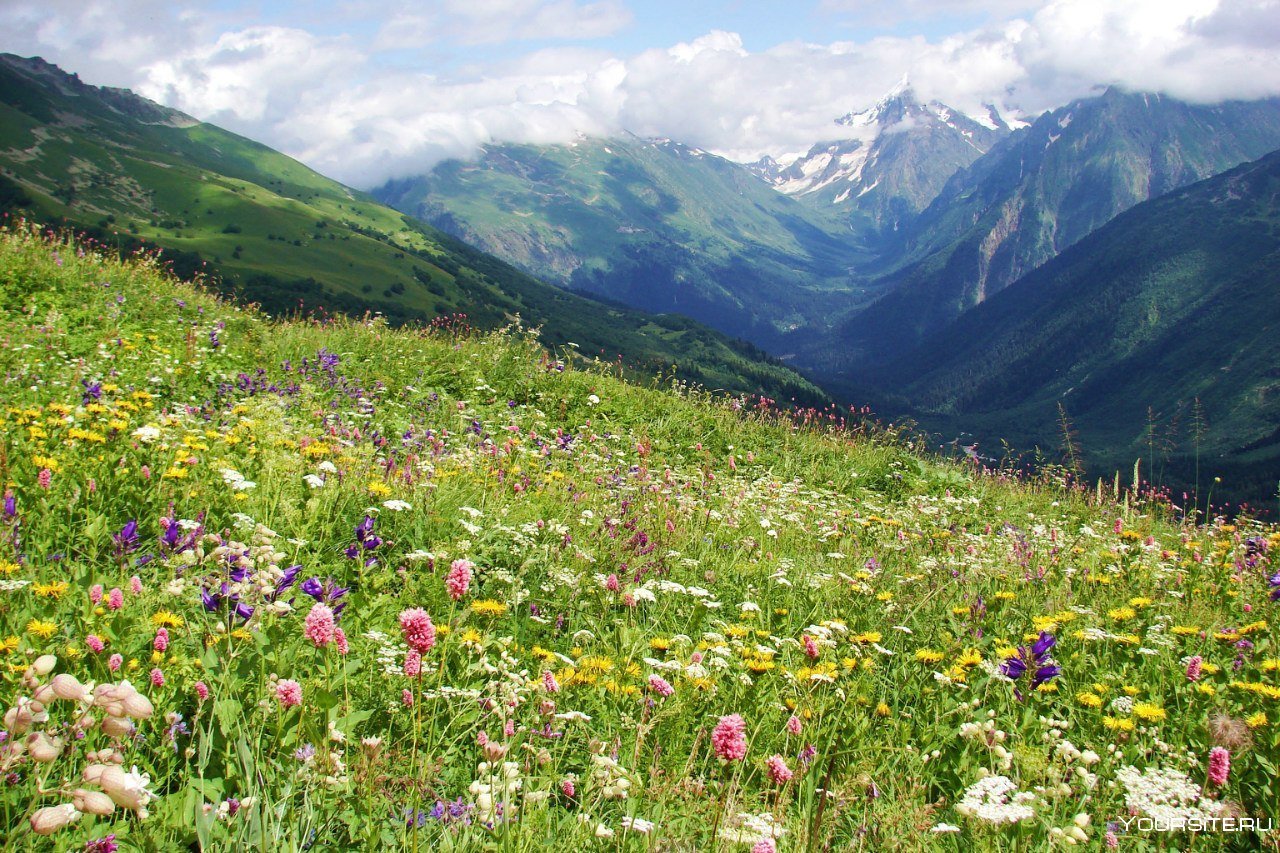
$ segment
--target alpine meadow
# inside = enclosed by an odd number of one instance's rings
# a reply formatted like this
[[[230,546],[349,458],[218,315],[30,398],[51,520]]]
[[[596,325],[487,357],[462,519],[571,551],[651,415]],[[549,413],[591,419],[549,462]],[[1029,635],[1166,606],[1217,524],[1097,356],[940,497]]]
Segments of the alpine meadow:
[[[15,0],[0,13],[0,395],[0,848],[16,851],[707,851],[1280,851],[1280,86],[1272,0],[1062,0],[672,4],[664,0],[501,0],[388,4]]]

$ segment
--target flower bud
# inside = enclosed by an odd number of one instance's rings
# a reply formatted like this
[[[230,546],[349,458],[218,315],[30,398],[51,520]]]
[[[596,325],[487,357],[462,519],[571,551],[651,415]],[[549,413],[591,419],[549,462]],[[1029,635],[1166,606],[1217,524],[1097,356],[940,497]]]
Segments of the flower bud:
[[[29,708],[24,705],[7,710],[3,718],[4,728],[14,735],[20,734],[29,729],[33,721],[33,716]]]
[[[60,738],[51,737],[42,732],[36,732],[27,737],[26,742],[28,753],[34,761],[41,763],[51,763],[59,757],[62,751],[63,743]]]
[[[123,709],[126,715],[133,718],[141,720],[149,718],[154,712],[153,706],[149,699],[136,692],[134,692],[123,700]]]
[[[40,835],[50,835],[78,819],[80,814],[72,803],[65,803],[57,806],[45,807],[38,810],[31,816],[30,822],[33,832]]]
[[[82,701],[85,697],[85,688],[74,676],[66,673],[62,673],[55,676],[50,683],[53,693],[60,699],[72,701]]]
[[[99,784],[102,774],[110,765],[97,763],[99,764],[91,764],[86,767],[82,773],[82,779],[85,783],[92,784]]]
[[[134,727],[133,723],[124,717],[108,716],[102,721],[102,729],[107,735],[115,737],[126,737],[132,734]]]
[[[47,654],[39,657],[31,664],[30,669],[37,675],[43,677],[52,671],[57,663],[57,659],[55,655]]]
[[[105,816],[113,813],[115,805],[109,796],[102,792],[78,788],[73,793],[73,804],[78,811],[99,816]]]
[[[142,809],[150,799],[150,795],[145,789],[146,779],[138,774],[135,767],[134,772],[124,771],[122,767],[110,765],[102,771],[98,784],[112,801],[121,807],[136,810]]]

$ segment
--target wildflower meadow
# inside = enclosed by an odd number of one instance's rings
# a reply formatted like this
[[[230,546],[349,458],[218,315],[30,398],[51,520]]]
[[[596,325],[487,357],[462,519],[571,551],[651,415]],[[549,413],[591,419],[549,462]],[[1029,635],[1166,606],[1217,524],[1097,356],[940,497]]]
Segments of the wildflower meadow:
[[[591,850],[814,851],[819,850],[1280,849],[1280,575],[1277,530],[1246,517],[1204,519],[1111,481],[1084,489],[923,457],[898,435],[683,386],[678,380],[632,381],[568,353],[549,353],[519,326],[483,334],[456,322],[396,331],[377,319],[272,321],[166,276],[153,256],[120,261],[110,252],[15,223],[0,231],[0,469],[5,489],[0,524],[0,845],[6,850]]]

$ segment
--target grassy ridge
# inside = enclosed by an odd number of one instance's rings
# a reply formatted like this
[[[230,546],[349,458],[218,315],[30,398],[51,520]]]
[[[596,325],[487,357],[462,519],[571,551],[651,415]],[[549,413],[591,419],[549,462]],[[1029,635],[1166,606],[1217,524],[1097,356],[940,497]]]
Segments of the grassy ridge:
[[[389,328],[382,321],[273,322],[133,263],[21,229],[0,230],[0,431],[7,502],[0,517],[0,700],[6,734],[0,839],[6,849],[83,849],[110,836],[126,849],[582,849],[1039,849],[1080,839],[1215,850],[1275,846],[1275,835],[1159,834],[1119,823],[1138,814],[1274,816],[1280,743],[1280,658],[1271,581],[1280,534],[1247,521],[1185,527],[1137,494],[1090,496],[918,457],[890,438],[826,428],[699,394],[656,391],[558,363],[528,337]]]
[[[87,228],[105,242],[160,245],[186,269],[216,272],[224,289],[278,314],[319,308],[349,312],[379,311],[394,323],[421,322],[461,313],[474,325],[494,329],[518,314],[528,324],[542,327],[542,340],[551,345],[576,344],[583,355],[624,362],[640,376],[677,366],[680,376],[717,388],[810,404],[825,398],[817,388],[750,345],[731,340],[683,318],[660,317],[570,294],[545,284],[325,177],[269,148],[122,91],[94,88],[38,60],[0,59],[0,205],[29,217]]]

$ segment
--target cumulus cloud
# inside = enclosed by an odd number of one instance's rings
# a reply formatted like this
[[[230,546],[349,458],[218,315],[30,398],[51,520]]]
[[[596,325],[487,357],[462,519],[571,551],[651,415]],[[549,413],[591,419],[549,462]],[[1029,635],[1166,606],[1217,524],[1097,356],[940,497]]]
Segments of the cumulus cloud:
[[[356,186],[371,186],[393,176],[424,172],[443,158],[468,156],[490,141],[567,142],[577,133],[604,135],[626,132],[674,138],[741,160],[805,150],[813,143],[840,137],[834,117],[870,106],[906,75],[917,94],[977,115],[990,103],[1008,115],[1029,117],[1110,84],[1202,101],[1280,95],[1280,20],[1274,0],[1050,0],[1027,12],[1013,0],[978,26],[945,36],[892,36],[819,42],[792,40],[750,51],[737,33],[719,30],[636,53],[620,51],[598,40],[627,26],[631,14],[619,0],[462,0],[393,6],[384,26],[245,26],[230,13],[217,19],[157,0],[48,0],[37,14],[33,7],[0,6],[0,47],[40,53],[94,82],[122,85],[283,150],[319,170]],[[509,42],[494,60],[481,51],[464,66],[434,66],[429,44]],[[968,0],[903,0],[903,14],[960,12],[977,8]],[[357,19],[379,6],[339,6]],[[530,38],[538,49],[517,49]]]

